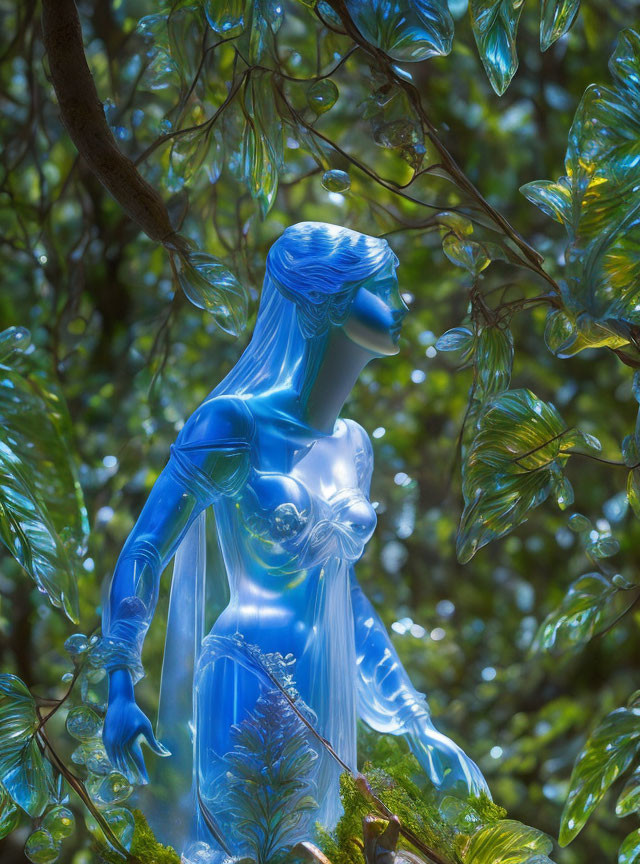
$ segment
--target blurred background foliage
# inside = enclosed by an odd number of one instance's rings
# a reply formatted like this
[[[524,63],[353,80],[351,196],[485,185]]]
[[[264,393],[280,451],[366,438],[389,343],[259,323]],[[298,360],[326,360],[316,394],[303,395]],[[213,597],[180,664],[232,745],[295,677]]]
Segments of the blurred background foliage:
[[[61,122],[44,54],[39,2],[1,0],[0,329],[22,326],[31,332],[25,387],[34,402],[44,398],[30,383],[45,375],[49,396],[60,393],[69,410],[68,458],[36,412],[21,434],[35,436],[60,470],[77,471],[91,527],[85,551],[83,517],[74,515],[75,539],[56,523],[56,546],[44,562],[21,562],[40,584],[71,550],[78,557],[78,618],[85,633],[97,626],[102,587],[183,422],[235,362],[251,331],[268,247],[286,225],[306,219],[333,222],[388,238],[400,260],[399,279],[411,307],[398,356],[368,366],[343,411],[368,429],[376,452],[372,499],[378,502],[379,527],[358,567],[358,578],[393,634],[394,642],[416,685],[426,692],[439,726],[479,763],[497,800],[515,818],[557,837],[574,761],[599,721],[626,702],[637,685],[640,609],[616,596],[638,581],[640,526],[628,503],[621,441],[634,430],[638,405],[632,391],[633,371],[610,350],[591,348],[561,360],[544,345],[546,302],[521,303],[550,291],[538,265],[513,266],[518,250],[460,187],[438,169],[415,173],[440,161],[418,113],[399,83],[389,97],[389,80],[342,29],[333,8],[306,2],[260,0],[251,6],[252,24],[220,32],[220,9],[241,8],[240,2],[178,4],[168,23],[149,0],[78,3],[87,58],[114,139],[166,202],[173,226],[199,251],[172,256],[139,230],[81,160]],[[543,257],[551,281],[563,279],[565,231],[525,199],[518,187],[540,178],[561,176],[571,120],[587,85],[611,83],[607,65],[620,30],[637,20],[636,0],[586,0],[570,32],[541,54],[538,5],[523,4],[517,41],[520,66],[504,95],[497,96],[482,68],[465,0],[450,0],[455,32],[451,53],[407,65],[429,121],[465,176]],[[437,337],[464,322],[481,333],[477,309],[508,310],[514,350],[511,384],[555,405],[566,424],[600,440],[602,462],[586,457],[561,461],[576,498],[563,512],[550,500],[528,513],[526,521],[461,564],[456,557],[456,535],[464,503],[459,460],[477,409],[473,369]],[[42,696],[60,698],[69,664],[62,646],[75,627],[37,590],[15,558],[3,553],[0,574],[0,665]],[[638,826],[635,817],[615,818],[616,783],[572,844],[554,853],[559,864],[615,860],[621,841]],[[138,687],[142,707],[153,715],[156,706],[169,580],[144,649],[147,677]],[[592,598],[600,592],[604,612],[596,619],[591,600],[578,610],[577,631],[538,630],[544,619],[578,594]],[[0,844],[3,862],[22,861],[27,821]],[[82,829],[65,844],[62,858],[80,864],[92,858]],[[248,291],[248,326],[236,340],[230,333],[242,318],[244,300],[226,312],[219,306]],[[566,593],[604,558],[604,571]],[[472,216],[478,247],[465,245]],[[35,475],[47,466],[41,457],[30,461]],[[63,727],[64,711],[50,722]]]

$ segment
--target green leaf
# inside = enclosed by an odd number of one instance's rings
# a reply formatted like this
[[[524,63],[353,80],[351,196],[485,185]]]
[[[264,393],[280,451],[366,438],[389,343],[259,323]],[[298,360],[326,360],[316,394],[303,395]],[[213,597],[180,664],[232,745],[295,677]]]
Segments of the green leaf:
[[[533,861],[537,864],[553,864],[548,856],[554,846],[551,839],[543,832],[515,821],[505,819],[478,831],[472,836],[469,846],[463,857],[464,864],[528,864]]]
[[[194,305],[210,313],[223,331],[236,336],[246,327],[248,300],[247,293],[234,274],[215,256],[202,252],[188,252],[177,257],[179,282],[185,294]]]
[[[581,0],[542,0],[541,7],[540,36],[540,49],[545,52],[552,44],[569,31],[577,15]]]
[[[44,762],[35,738],[35,734],[39,721],[34,700],[24,683],[14,675],[4,674],[0,676],[0,781],[15,803],[33,817],[40,816],[48,803],[49,797],[47,774]]]
[[[633,30],[624,30],[608,66],[614,83],[611,87],[593,85],[586,90],[573,120],[565,160],[566,175],[556,183],[543,181],[528,184],[520,189],[527,198],[565,226],[568,238],[562,295],[564,307],[561,313],[551,313],[547,330],[547,344],[557,356],[566,357],[590,347],[618,348],[635,341],[635,330],[640,324],[640,204],[637,193],[640,182],[640,86],[640,36]],[[558,10],[558,25],[564,27],[578,3],[550,3],[549,8]]]
[[[615,812],[617,816],[622,818],[632,813],[640,811],[640,770],[636,770],[627,781],[617,800]]]
[[[610,713],[595,729],[575,763],[571,777],[568,797],[562,816],[559,841],[564,846],[571,842],[580,831],[595,808],[614,781],[629,767],[640,751],[640,708],[621,708]]]
[[[210,27],[217,33],[225,38],[232,38],[242,33],[245,24],[244,19],[246,0],[205,0],[204,7],[205,16]]]
[[[489,401],[478,422],[478,430],[467,452],[463,465],[463,493],[465,505],[457,537],[457,555],[462,563],[468,561],[479,548],[507,533],[526,519],[527,513],[546,499],[569,454],[572,443],[563,441],[569,431],[553,405],[540,400],[530,391],[523,389],[503,392]]]
[[[30,343],[30,332],[24,328],[12,326],[1,332],[0,333],[0,362],[4,363],[14,352],[21,352],[26,350]]]
[[[500,96],[505,92],[518,67],[518,60],[516,46],[516,37],[519,21],[523,6],[523,0],[471,0],[470,5],[471,25],[481,59],[494,91]]]
[[[63,609],[70,619],[76,621],[78,616],[76,576],[86,547],[88,522],[74,460],[69,448],[71,434],[69,418],[63,396],[48,376],[40,371],[36,364],[36,351],[28,355],[14,354],[12,365],[0,365],[0,537],[11,553],[32,577],[41,591],[46,592],[54,605]]]
[[[533,644],[533,651],[561,652],[584,644],[608,626],[620,613],[619,605],[612,601],[619,598],[621,592],[605,577],[599,573],[593,572],[582,576],[572,583],[560,606],[546,617],[539,629]]]
[[[640,860],[640,829],[636,829],[627,836],[620,847],[618,854],[618,864],[639,864]]]
[[[475,354],[475,362],[479,391],[478,398],[487,399],[507,389],[511,379],[514,351],[512,334],[509,328],[496,327],[485,327],[479,332]]]
[[[18,826],[20,819],[20,814],[19,810],[11,798],[4,791],[0,786],[0,839],[2,839],[10,834]]]
[[[251,75],[250,83],[245,92],[245,110],[248,120],[245,128],[242,159],[245,180],[252,198],[258,202],[263,219],[267,214],[273,205],[277,192],[279,171],[283,166],[283,134],[282,123],[276,109],[273,78],[269,72]]]
[[[469,271],[472,275],[476,276],[489,265],[491,260],[487,254],[485,249],[480,244],[465,237],[461,238],[451,233],[446,235],[443,241],[443,250],[446,256],[452,263]]]
[[[475,334],[469,327],[456,327],[445,332],[437,341],[435,346],[438,351],[446,352],[462,350],[466,352],[470,351],[473,347],[475,342]]]

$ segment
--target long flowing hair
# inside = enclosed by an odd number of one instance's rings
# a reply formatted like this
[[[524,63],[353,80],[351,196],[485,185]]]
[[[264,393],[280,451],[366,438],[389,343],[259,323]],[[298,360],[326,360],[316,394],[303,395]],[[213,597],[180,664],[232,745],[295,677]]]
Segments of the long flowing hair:
[[[328,223],[302,222],[287,228],[271,247],[268,253],[261,300],[252,339],[233,369],[213,390],[211,396],[230,394],[247,396],[292,386],[298,393],[300,373],[311,356],[319,356],[318,343],[325,338],[330,326],[343,324],[348,316],[351,303],[359,285],[389,263],[397,266],[398,260],[386,241]]]

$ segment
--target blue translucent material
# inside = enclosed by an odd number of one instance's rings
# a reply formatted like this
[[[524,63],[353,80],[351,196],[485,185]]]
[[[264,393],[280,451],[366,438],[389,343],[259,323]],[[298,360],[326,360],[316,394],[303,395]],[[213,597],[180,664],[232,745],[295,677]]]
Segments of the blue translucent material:
[[[148,813],[159,837],[184,852],[186,860],[214,860],[221,846],[234,856],[252,853],[238,826],[244,817],[233,772],[254,770],[244,741],[278,748],[278,733],[268,725],[277,709],[284,725],[298,722],[284,702],[280,708],[255,656],[285,672],[300,709],[349,767],[356,768],[356,721],[358,716],[378,731],[404,735],[433,782],[476,792],[487,787],[478,769],[454,743],[434,729],[424,695],[414,690],[384,627],[356,580],[354,568],[375,528],[376,514],[368,498],[373,454],[367,433],[355,422],[337,417],[362,368],[373,358],[397,353],[405,307],[395,273],[398,261],[385,241],[323,223],[302,223],[288,228],[269,251],[262,299],[252,340],[234,368],[187,420],[119,558],[105,607],[101,648],[110,677],[110,698],[104,729],[105,747],[116,768],[133,780],[147,778],[140,749],[140,735],[159,753],[164,753],[133,697],[133,685],[143,672],[139,655],[158,598],[161,573],[175,554],[157,733],[173,754],[168,760],[154,760],[155,781],[150,784]],[[339,815],[338,764],[301,726],[297,765],[307,765],[308,794],[289,810],[299,814],[283,834],[288,844],[310,836],[316,820],[333,827]],[[288,794],[274,779],[273,796]],[[210,542],[214,523],[218,544]]]

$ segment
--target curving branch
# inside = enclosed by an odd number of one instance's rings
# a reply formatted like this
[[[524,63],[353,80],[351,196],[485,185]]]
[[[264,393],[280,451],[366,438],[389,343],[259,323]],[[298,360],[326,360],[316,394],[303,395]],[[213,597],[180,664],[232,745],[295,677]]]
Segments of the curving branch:
[[[84,51],[81,25],[74,0],[42,0],[43,40],[49,63],[51,80],[58,100],[62,120],[75,146],[91,171],[134,222],[152,239],[177,251],[186,245],[172,227],[166,205],[158,193],[140,174],[131,160],[120,151],[108,125]]]

